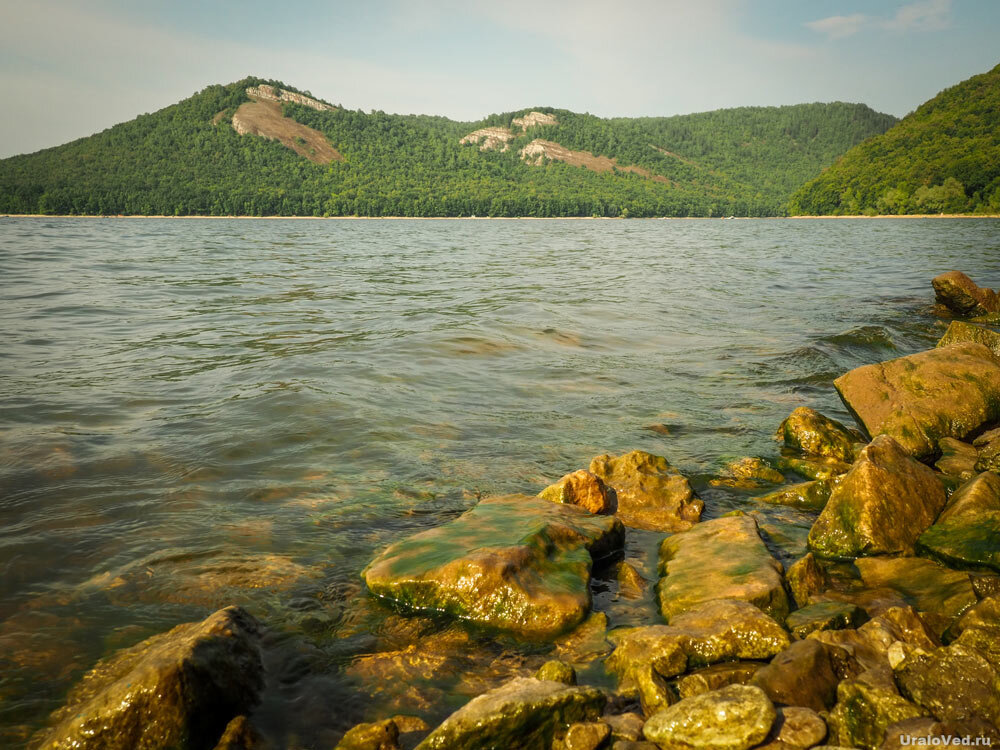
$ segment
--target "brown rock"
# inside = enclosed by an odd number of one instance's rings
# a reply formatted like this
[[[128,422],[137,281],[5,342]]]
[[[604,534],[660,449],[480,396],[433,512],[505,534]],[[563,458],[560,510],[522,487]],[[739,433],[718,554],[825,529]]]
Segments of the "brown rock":
[[[579,506],[595,514],[607,513],[613,511],[613,506],[611,496],[605,483],[596,475],[586,470],[579,470],[566,475],[539,493],[540,498],[554,502]]]
[[[617,565],[617,578],[619,585],[619,592],[621,596],[627,599],[638,599],[642,597],[649,582],[643,578],[635,567],[625,560]]]
[[[946,501],[944,487],[932,470],[909,457],[895,440],[883,434],[872,441],[860,454],[852,469],[845,475],[809,532],[809,547],[824,557],[851,558],[863,555],[896,554],[913,554],[915,540],[933,523]]]
[[[864,623],[869,618],[859,606],[848,602],[830,601],[820,601],[792,612],[786,620],[786,625],[795,637],[801,639],[818,630],[842,629],[856,627]]]
[[[776,710],[763,691],[754,686],[732,685],[725,688],[689,698],[662,710],[647,720],[643,730],[645,737],[665,749],[682,748],[693,750],[699,748],[718,750],[746,750],[760,743],[769,733],[776,717]]]
[[[611,727],[612,740],[638,741],[642,739],[642,730],[645,720],[637,713],[628,713],[602,716],[602,720]]]
[[[944,475],[962,480],[970,479],[976,472],[975,466],[978,459],[978,452],[974,446],[954,438],[947,437],[938,440],[938,447],[942,457],[936,461],[935,466]]]
[[[214,750],[265,750],[270,747],[251,723],[246,715],[240,715],[230,721],[219,741],[215,746]]]
[[[890,680],[867,679],[867,673],[855,679],[844,680],[837,688],[838,701],[828,718],[830,740],[844,746],[865,748],[871,750],[879,747],[886,738],[887,728],[898,722],[927,715],[927,711],[900,696]]]
[[[943,337],[939,341],[936,346],[940,347],[962,342],[974,342],[983,344],[992,350],[995,354],[1000,355],[1000,333],[974,324],[961,321],[952,321]]]
[[[347,731],[335,750],[399,750],[400,747],[398,743],[399,733],[398,727],[392,719],[377,722],[360,724]]]
[[[535,678],[541,680],[548,680],[562,683],[568,685],[577,685],[577,676],[574,668],[570,665],[564,662],[557,660],[551,660],[542,665],[535,674]]]
[[[695,671],[679,679],[677,683],[677,691],[681,699],[709,692],[733,684],[748,684],[756,672],[764,665],[759,662],[739,661],[735,662],[715,664]]]
[[[827,726],[824,720],[815,712],[807,708],[795,706],[777,708],[777,717],[765,744],[757,746],[758,750],[786,750],[811,748],[824,740],[827,734]]]
[[[1000,727],[1000,672],[978,650],[958,642],[929,653],[913,653],[895,669],[895,679],[904,696],[927,709],[939,720],[961,720],[977,718]]]
[[[1000,359],[984,345],[975,343],[959,343],[856,369],[835,380],[834,384],[844,402],[871,436],[890,435],[912,456],[923,457],[935,453],[939,439],[946,437],[962,439],[984,426],[1000,421]]]
[[[954,518],[968,515],[973,517],[989,511],[1000,511],[1000,476],[988,471],[984,471],[971,479],[957,489],[938,518],[936,523],[941,523]]]
[[[565,750],[596,750],[605,745],[611,734],[611,727],[603,721],[595,722],[581,722],[570,725],[564,741]]]
[[[663,457],[636,450],[616,458],[606,454],[593,458],[589,470],[615,490],[617,501],[617,516],[626,526],[657,531],[679,531],[687,529],[699,521],[704,505],[694,494],[686,477],[672,467]]]
[[[786,572],[785,577],[793,596],[796,605],[800,608],[809,604],[814,597],[822,593],[829,585],[829,580],[825,572],[811,552],[810,552],[790,566]]]
[[[901,750],[914,747],[969,747],[962,741],[966,737],[973,738],[973,744],[979,738],[990,739],[992,745],[1000,744],[1000,733],[993,727],[983,722],[974,721],[952,722],[940,722],[930,717],[920,717],[895,723],[887,728],[885,740],[879,750]],[[951,742],[946,742],[947,738],[951,738]]]
[[[842,648],[807,639],[793,643],[753,676],[751,683],[763,689],[775,704],[803,706],[819,711],[829,709],[836,701],[837,685],[847,672],[850,654]]]
[[[808,636],[806,640],[814,640],[833,646],[838,646],[850,653],[851,661],[845,673],[857,674],[863,671],[873,671],[886,670],[889,665],[889,649],[897,642],[903,643],[911,650],[919,649],[930,651],[938,647],[940,642],[911,607],[893,607],[856,629],[847,629],[815,631]]]
[[[778,429],[777,438],[783,441],[786,447],[806,454],[833,458],[850,463],[854,460],[854,445],[862,438],[840,423],[827,417],[808,407],[797,407]]]
[[[979,287],[966,275],[959,271],[950,271],[937,276],[932,280],[937,302],[943,305],[956,314],[964,316],[973,316],[986,315],[1000,311],[1000,301],[993,290]]]
[[[661,614],[669,621],[678,614],[697,607],[705,602],[718,599],[738,599],[750,602],[772,616],[782,621],[790,609],[784,586],[782,565],[770,554],[760,537],[755,520],[750,516],[720,518],[705,522],[690,530],[666,538],[660,546],[660,580],[657,585]]]
[[[975,467],[976,471],[990,471],[1000,473],[1000,428],[982,434],[972,442],[977,451],[977,459]]]

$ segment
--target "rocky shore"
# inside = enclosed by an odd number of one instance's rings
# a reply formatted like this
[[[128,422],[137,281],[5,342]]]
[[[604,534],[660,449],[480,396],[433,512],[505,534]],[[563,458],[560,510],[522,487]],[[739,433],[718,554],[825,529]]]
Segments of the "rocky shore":
[[[442,617],[528,646],[538,657],[513,666],[501,685],[484,680],[478,694],[434,727],[424,720],[434,712],[414,699],[403,713],[353,727],[335,745],[341,750],[456,749],[616,750],[850,748],[872,750],[927,745],[945,736],[1000,744],[1000,332],[1000,297],[955,270],[932,280],[941,315],[953,318],[937,348],[847,371],[833,383],[857,426],[846,425],[802,406],[777,427],[775,457],[751,456],[731,462],[712,484],[746,490],[758,502],[794,508],[813,517],[801,556],[786,566],[778,559],[776,534],[751,508],[722,514],[696,495],[688,479],[664,457],[640,451],[596,457],[533,496],[486,497],[459,517],[386,547],[362,572],[369,593],[397,612],[402,623]],[[274,748],[254,717],[268,678],[261,650],[266,626],[236,605],[116,653],[89,671],[35,743],[41,748]],[[411,645],[351,667],[404,685],[412,669],[432,670],[441,652],[461,647],[457,641]],[[621,627],[593,605],[596,573],[615,579],[622,598],[655,597],[658,612],[640,626]],[[656,581],[647,580],[628,540],[644,534],[658,539]]]

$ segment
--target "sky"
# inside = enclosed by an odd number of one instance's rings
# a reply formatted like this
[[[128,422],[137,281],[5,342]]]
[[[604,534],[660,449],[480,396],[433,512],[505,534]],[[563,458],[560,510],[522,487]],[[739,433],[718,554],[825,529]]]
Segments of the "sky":
[[[211,84],[232,82],[250,75],[277,79],[349,109],[442,115],[465,121],[533,106],[551,106],[604,116],[668,116],[728,107],[827,101],[859,102],[901,117],[946,87],[1000,64],[1000,0],[352,0],[0,0],[0,158],[57,145],[175,103]]]

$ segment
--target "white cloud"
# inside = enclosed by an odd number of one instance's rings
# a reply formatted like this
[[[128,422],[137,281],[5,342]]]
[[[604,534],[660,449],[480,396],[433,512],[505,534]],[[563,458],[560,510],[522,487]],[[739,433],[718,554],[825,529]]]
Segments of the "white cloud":
[[[833,16],[805,23],[806,27],[835,39],[851,36],[863,30],[878,29],[899,32],[944,30],[950,26],[951,18],[952,0],[920,0],[899,8],[894,16],[890,18],[855,14],[848,16]]]

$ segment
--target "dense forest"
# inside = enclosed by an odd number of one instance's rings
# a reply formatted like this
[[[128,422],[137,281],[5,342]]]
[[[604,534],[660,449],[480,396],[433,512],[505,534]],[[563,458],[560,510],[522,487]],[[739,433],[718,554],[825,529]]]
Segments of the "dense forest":
[[[336,108],[320,111],[290,101],[282,104],[283,115],[323,133],[344,159],[318,165],[276,141],[252,135],[239,135],[231,126],[233,114],[248,98],[247,87],[265,83],[293,92],[298,90],[277,81],[249,78],[227,86],[213,85],[177,104],[65,145],[0,161],[0,212],[67,214],[462,216],[758,216],[782,214],[794,190],[854,145],[893,126],[895,119],[862,105],[842,103],[735,109],[666,118],[608,119],[544,107],[535,110],[554,115],[559,124],[537,126],[515,136],[506,150],[481,150],[474,144],[459,144],[462,137],[483,126],[510,127],[512,119],[531,110],[492,115],[477,123],[459,123],[442,117],[393,115]],[[601,172],[548,159],[533,165],[520,159],[520,148],[539,137],[569,148],[615,159],[618,166],[643,168],[645,175],[618,168]]]
[[[1000,213],[1000,69],[1000,64],[987,73],[975,76],[942,92],[907,116],[887,132],[853,148],[831,167],[801,188],[790,201],[789,209],[792,214],[848,214]]]

